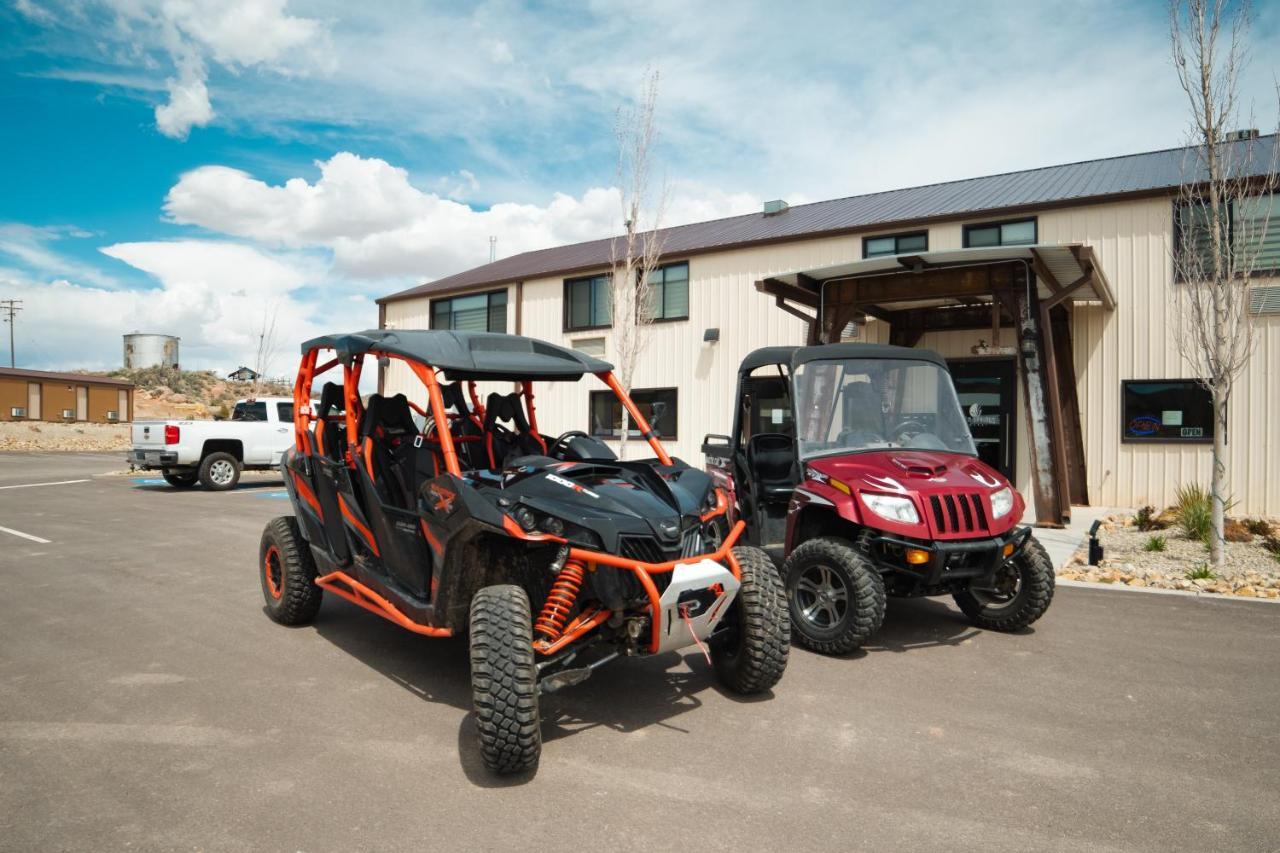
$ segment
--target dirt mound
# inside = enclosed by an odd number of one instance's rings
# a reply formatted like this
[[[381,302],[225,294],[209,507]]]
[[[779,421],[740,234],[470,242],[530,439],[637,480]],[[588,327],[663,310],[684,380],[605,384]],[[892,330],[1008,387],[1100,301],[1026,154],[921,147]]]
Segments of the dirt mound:
[[[0,451],[124,451],[130,448],[130,429],[128,424],[67,423],[45,422],[0,422]]]
[[[184,419],[210,419],[216,417],[228,418],[236,400],[253,396],[291,396],[292,384],[283,380],[264,380],[257,382],[238,382],[221,378],[211,371],[188,371],[160,366],[129,370],[117,370],[105,375],[129,380],[136,384],[134,420],[179,418]]]

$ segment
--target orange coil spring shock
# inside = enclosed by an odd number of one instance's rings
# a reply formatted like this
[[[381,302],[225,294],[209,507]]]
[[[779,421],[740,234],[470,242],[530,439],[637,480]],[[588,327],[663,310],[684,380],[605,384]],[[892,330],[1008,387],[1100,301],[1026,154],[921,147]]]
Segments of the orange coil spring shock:
[[[545,636],[551,642],[560,637],[568,620],[585,577],[584,567],[580,562],[572,560],[566,563],[559,573],[545,601],[540,614],[534,625],[534,629]]]

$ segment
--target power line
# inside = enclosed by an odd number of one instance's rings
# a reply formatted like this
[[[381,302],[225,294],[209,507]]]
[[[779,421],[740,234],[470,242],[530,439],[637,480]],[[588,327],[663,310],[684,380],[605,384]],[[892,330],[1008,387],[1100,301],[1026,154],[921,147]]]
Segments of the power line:
[[[16,314],[22,310],[22,300],[9,299],[5,300],[0,300],[0,311],[8,315],[4,319],[9,325],[10,349],[10,354],[11,368],[16,367],[15,355],[14,332],[16,320]]]

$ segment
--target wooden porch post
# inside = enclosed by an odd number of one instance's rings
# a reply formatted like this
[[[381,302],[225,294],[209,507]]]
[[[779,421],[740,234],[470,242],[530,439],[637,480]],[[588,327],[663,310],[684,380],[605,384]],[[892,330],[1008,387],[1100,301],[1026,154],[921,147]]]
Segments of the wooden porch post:
[[[1018,356],[1022,381],[1025,412],[1031,439],[1030,450],[1035,508],[1037,524],[1043,526],[1062,527],[1064,518],[1059,491],[1054,478],[1054,443],[1046,394],[1040,330],[1037,320],[1038,308],[1034,286],[1014,287],[1011,295],[1015,306],[1019,331]]]
[[[1050,310],[1050,323],[1057,367],[1066,461],[1069,501],[1075,505],[1088,505],[1089,501],[1083,440],[1071,334],[1071,312],[1064,306],[1056,306]]]

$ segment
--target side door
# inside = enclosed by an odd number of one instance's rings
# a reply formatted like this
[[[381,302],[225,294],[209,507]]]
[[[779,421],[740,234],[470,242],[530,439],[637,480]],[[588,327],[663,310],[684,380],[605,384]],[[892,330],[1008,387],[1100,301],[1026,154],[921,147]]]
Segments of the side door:
[[[269,443],[268,458],[271,465],[278,465],[283,455],[294,442],[294,405],[292,401],[277,401],[269,404],[270,422],[270,431],[265,438]]]
[[[243,449],[243,462],[247,465],[265,465],[271,462],[270,440],[277,425],[268,421],[271,416],[267,402],[259,400],[247,400],[236,403],[231,419],[235,426],[228,438],[235,438],[241,441]]]

